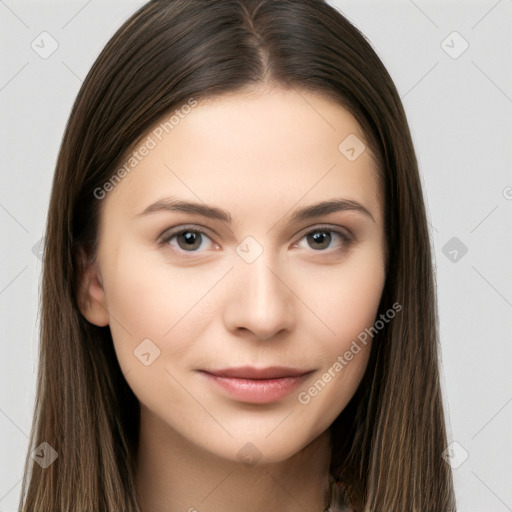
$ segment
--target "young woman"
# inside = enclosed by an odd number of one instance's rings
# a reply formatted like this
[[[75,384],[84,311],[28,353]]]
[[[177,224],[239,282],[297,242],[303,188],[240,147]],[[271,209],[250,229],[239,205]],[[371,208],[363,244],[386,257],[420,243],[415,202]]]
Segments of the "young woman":
[[[451,472],[441,455],[447,444],[438,370],[438,328],[430,243],[417,163],[405,114],[393,82],[368,42],[336,9],[321,0],[154,0],[141,7],[113,36],[91,69],[72,109],[57,163],[48,216],[43,269],[40,363],[35,414],[20,506],[22,512],[179,512],[275,512],[352,510],[359,512],[446,512],[455,510]]]

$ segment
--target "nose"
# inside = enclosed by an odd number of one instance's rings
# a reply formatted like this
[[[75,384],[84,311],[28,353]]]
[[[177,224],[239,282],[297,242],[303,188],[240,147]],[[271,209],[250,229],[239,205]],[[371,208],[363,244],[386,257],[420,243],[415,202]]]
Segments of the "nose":
[[[264,252],[256,261],[249,263],[239,260],[230,274],[230,283],[228,287],[224,311],[224,324],[229,331],[239,335],[242,332],[249,333],[258,340],[269,340],[288,331],[292,331],[296,322],[296,315],[293,291],[286,282],[286,277],[271,259],[266,257]]]

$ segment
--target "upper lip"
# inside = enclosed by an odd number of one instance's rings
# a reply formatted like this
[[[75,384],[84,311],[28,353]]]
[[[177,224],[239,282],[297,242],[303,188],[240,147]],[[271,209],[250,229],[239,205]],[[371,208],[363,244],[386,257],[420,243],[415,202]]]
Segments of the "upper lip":
[[[245,366],[243,367],[235,367],[216,370],[202,370],[207,373],[222,377],[257,380],[282,378],[302,376],[313,371],[287,367],[275,367],[258,368]]]

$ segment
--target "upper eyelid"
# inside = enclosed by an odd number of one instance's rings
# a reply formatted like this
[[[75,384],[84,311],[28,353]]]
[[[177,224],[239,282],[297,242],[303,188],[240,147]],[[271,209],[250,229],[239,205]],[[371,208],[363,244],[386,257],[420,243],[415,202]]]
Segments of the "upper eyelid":
[[[297,236],[301,235],[301,238],[311,232],[318,231],[329,231],[337,233],[345,236],[348,238],[354,238],[352,233],[347,227],[336,226],[328,224],[324,224],[320,223],[320,224],[315,225],[305,228],[298,233]]]
[[[165,240],[175,236],[183,232],[188,231],[198,232],[202,234],[205,234],[211,238],[213,236],[209,233],[214,233],[207,228],[201,226],[197,226],[184,224],[167,229],[157,238],[160,240]]]

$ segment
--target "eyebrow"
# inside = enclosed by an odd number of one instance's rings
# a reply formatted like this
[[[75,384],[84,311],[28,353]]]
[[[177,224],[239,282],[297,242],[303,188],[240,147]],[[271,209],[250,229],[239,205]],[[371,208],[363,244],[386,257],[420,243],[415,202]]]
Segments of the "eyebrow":
[[[143,216],[155,213],[164,212],[180,212],[199,215],[231,224],[232,220],[231,214],[228,211],[218,207],[210,206],[205,204],[181,200],[172,197],[159,200],[145,208],[138,216]],[[340,211],[355,211],[369,217],[375,222],[375,220],[369,210],[360,203],[354,200],[346,199],[333,199],[324,201],[296,210],[289,219],[290,223],[298,222]]]

